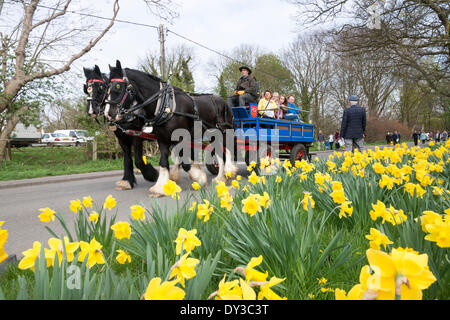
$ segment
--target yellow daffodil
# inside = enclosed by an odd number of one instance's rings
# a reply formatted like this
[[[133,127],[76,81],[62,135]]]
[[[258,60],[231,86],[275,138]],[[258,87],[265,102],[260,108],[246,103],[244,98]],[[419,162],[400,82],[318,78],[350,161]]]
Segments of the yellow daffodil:
[[[233,198],[228,193],[228,195],[221,198],[220,197],[220,202],[221,208],[225,208],[227,211],[231,211],[233,202]]]
[[[248,176],[248,180],[251,184],[255,185],[253,184],[259,183],[260,179],[260,177],[258,177],[254,171],[253,171],[249,177]]]
[[[275,182],[278,183],[282,182],[282,178],[280,176],[276,176]]]
[[[117,250],[115,251],[119,254],[116,257],[116,261],[120,264],[125,264],[128,260],[128,263],[131,263],[131,256],[126,252],[122,250]]]
[[[239,189],[240,187],[240,185],[238,181],[237,180],[233,180],[231,184],[231,187],[234,189]]]
[[[262,211],[258,196],[254,194],[250,194],[247,198],[242,200],[243,208],[242,207],[242,212],[247,213],[251,216],[253,216],[258,212],[262,212]]]
[[[155,277],[150,281],[148,286],[144,295],[144,300],[183,300],[185,296],[184,290],[176,286],[178,282],[177,280],[169,281],[165,281],[161,284],[161,278]]]
[[[178,256],[181,252],[182,247],[185,252],[190,252],[196,248],[194,247],[201,246],[201,241],[196,237],[197,229],[193,229],[188,231],[184,228],[180,228],[178,232],[178,236],[174,242],[176,243],[176,253]]]
[[[139,205],[134,205],[130,207],[131,212],[130,213],[133,219],[135,220],[139,220],[143,221],[145,218],[145,208]]]
[[[262,255],[258,257],[251,258],[250,262],[247,265],[245,269],[245,275],[246,281],[253,281],[262,282],[266,281],[266,280],[268,276],[268,270],[264,273],[260,272],[261,271],[254,270],[255,267],[261,264],[263,259]]]
[[[115,235],[116,239],[120,240],[125,238],[130,239],[131,235],[131,228],[129,223],[127,222],[119,221],[112,225],[111,228],[114,232],[114,237]]]
[[[228,282],[225,281],[226,277],[226,275],[224,275],[223,279],[220,281],[218,290],[216,294],[215,300],[241,300],[242,298],[242,291],[240,287],[239,286],[239,281],[235,280]]]
[[[340,204],[342,204],[347,200],[344,193],[343,189],[339,190],[337,190],[333,191],[330,195],[335,203]]]
[[[304,192],[304,196],[302,201],[301,202],[302,206],[303,204],[303,209],[306,211],[308,211],[309,207],[314,208],[315,206],[315,202],[310,192]]]
[[[256,300],[256,294],[255,292],[247,282],[240,278],[239,281],[242,294],[242,300]]]
[[[70,200],[70,210],[74,213],[78,213],[78,211],[82,210],[82,205],[80,200],[78,199],[76,200]]]
[[[383,245],[386,250],[386,244],[393,244],[393,242],[389,240],[389,238],[378,230],[374,228],[370,228],[370,234],[365,236],[369,241],[370,239],[369,245],[370,243],[370,248],[377,250],[380,250],[381,245]]]
[[[186,279],[190,279],[196,276],[195,268],[198,263],[201,262],[197,259],[193,258],[188,258],[189,253],[191,252],[188,252],[181,257],[179,261],[177,261],[173,267],[169,277],[169,280],[176,276],[176,280],[181,284],[184,289],[185,285],[185,281]]]
[[[99,218],[99,214],[95,211],[93,211],[89,216],[89,218],[88,216],[89,221],[96,223],[97,223]]]
[[[192,187],[195,191],[199,190],[201,186],[200,185],[198,182],[193,182],[191,186],[192,186]]]
[[[39,209],[41,212],[39,216],[38,217],[40,218],[41,222],[45,222],[47,223],[55,220],[54,213],[55,215],[55,211],[54,211],[47,207],[48,208],[43,208]]]
[[[0,221],[0,263],[5,260],[7,259],[8,255],[5,251],[4,249],[4,245],[7,241],[8,237],[8,231],[4,229],[1,228],[4,223],[4,221]]]
[[[423,231],[426,232],[427,232],[427,225],[430,225],[438,223],[442,221],[442,216],[439,214],[433,211],[428,210],[423,212],[423,216],[420,217],[421,225]]]
[[[442,220],[438,220],[431,224],[427,224],[425,227],[427,233],[430,233],[424,237],[429,241],[436,242],[436,245],[442,248],[450,248],[450,217],[446,215],[446,218]]]
[[[204,199],[204,203],[198,205],[197,208],[197,216],[201,221],[203,218],[203,222],[207,222],[210,218],[211,213],[215,212],[214,211],[214,207],[210,205],[209,201]]]
[[[67,260],[70,263],[74,258],[74,253],[79,247],[79,242],[69,242],[68,237],[64,237],[64,249],[63,247],[63,241],[59,239],[55,238],[49,238],[48,243],[50,249],[44,248],[45,256],[47,262],[47,266],[54,266],[54,262],[55,256],[57,256],[60,267],[63,257],[65,249]]]
[[[39,259],[40,255],[41,247],[41,243],[37,241],[33,241],[33,247],[21,253],[24,255],[24,256],[19,263],[18,268],[22,270],[30,269],[34,272],[35,259]]]
[[[174,199],[179,199],[179,195],[178,195],[182,190],[175,182],[169,179],[168,179],[166,183],[163,187],[163,190],[165,194],[170,196]]]
[[[282,298],[274,292],[271,288],[272,287],[284,281],[285,279],[286,278],[281,279],[276,277],[272,277],[269,281],[269,282],[261,286],[258,295],[258,300],[266,299],[269,300],[287,300],[286,296]]]
[[[227,187],[225,183],[221,181],[217,181],[216,187],[216,191],[219,198],[221,198],[228,195],[229,193],[228,187]]]
[[[82,203],[85,208],[92,207],[93,203],[93,198],[92,200],[91,196],[87,196],[89,197],[83,197],[83,199]]]
[[[346,219],[347,215],[346,215],[347,213],[349,217],[351,217],[353,212],[353,206],[351,206],[352,202],[350,201],[344,201],[340,206],[339,218],[345,217]]]
[[[89,243],[84,241],[80,241],[79,244],[80,248],[80,252],[78,258],[78,262],[83,262],[87,255],[87,265],[90,269],[91,268],[97,264],[104,264],[105,262],[102,251],[101,250],[103,246],[97,241],[96,241],[94,237]]]
[[[103,208],[105,209],[107,208],[110,212],[116,205],[116,200],[111,194],[109,195],[108,195],[104,202]]]

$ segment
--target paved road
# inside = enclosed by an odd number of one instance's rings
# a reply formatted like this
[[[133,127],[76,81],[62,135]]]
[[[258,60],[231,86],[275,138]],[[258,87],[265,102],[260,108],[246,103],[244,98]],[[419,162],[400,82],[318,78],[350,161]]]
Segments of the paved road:
[[[106,197],[111,193],[117,200],[117,221],[129,221],[129,207],[136,204],[141,204],[148,208],[157,202],[163,207],[167,207],[167,212],[171,212],[175,203],[170,197],[158,198],[150,198],[148,190],[153,184],[145,181],[140,174],[136,174],[137,184],[133,190],[125,191],[115,191],[115,182],[121,178],[121,173],[116,171],[111,173],[95,174],[73,175],[58,177],[39,178],[35,179],[21,180],[0,183],[0,221],[5,221],[3,228],[8,230],[9,236],[5,249],[8,254],[16,254],[19,259],[22,255],[22,251],[31,248],[33,241],[40,241],[46,243],[50,235],[44,227],[49,226],[59,234],[63,234],[62,228],[58,228],[59,224],[56,220],[48,224],[40,222],[38,217],[40,208],[48,207],[58,212],[63,213],[67,221],[73,221],[73,213],[69,210],[70,200],[81,199],[85,196],[91,196],[100,207]],[[182,172],[179,184],[184,191],[181,194],[181,201],[192,192],[190,186],[192,182],[186,173]],[[245,164],[240,163],[238,174],[246,177],[247,173]],[[317,152],[318,158],[327,158],[330,152]],[[208,182],[214,177],[208,171]]]

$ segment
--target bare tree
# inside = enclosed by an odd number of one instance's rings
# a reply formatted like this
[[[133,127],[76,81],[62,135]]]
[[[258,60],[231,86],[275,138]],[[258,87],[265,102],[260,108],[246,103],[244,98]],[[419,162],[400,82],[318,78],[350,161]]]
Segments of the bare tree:
[[[307,36],[300,36],[293,42],[288,47],[283,53],[283,62],[287,69],[291,71],[297,91],[300,95],[298,102],[302,108],[311,112],[311,120],[321,127],[323,123],[330,95],[328,93],[331,77],[331,54],[327,48],[324,38],[325,34],[317,33]]]
[[[170,82],[175,86],[179,87],[183,90],[193,92],[195,87],[192,72],[195,62],[194,51],[192,47],[188,47],[184,45],[180,45],[173,48],[168,48],[166,51],[166,70],[167,74],[162,76],[160,58],[161,60],[160,53],[155,51],[148,52],[144,58],[140,59],[139,68],[144,71],[166,80],[168,75],[172,75]]]
[[[346,38],[346,52],[363,51],[369,52],[380,51],[398,65],[415,70],[410,75],[411,80],[415,81],[424,80],[434,90],[444,96],[450,97],[450,23],[449,19],[450,7],[448,0],[406,0],[402,1],[390,0],[381,1],[371,0],[286,0],[299,6],[299,14],[306,15],[306,19],[302,19],[306,24],[331,23],[332,32]],[[335,21],[346,21],[340,23]]]
[[[30,0],[26,2],[22,0],[12,0],[7,3],[8,7],[4,6],[2,16],[8,9],[9,28],[4,32],[0,33],[1,46],[0,51],[1,62],[0,77],[0,116],[6,120],[0,130],[0,163],[4,159],[7,141],[10,134],[22,114],[27,111],[29,104],[21,99],[27,87],[33,86],[40,81],[44,82],[69,70],[74,62],[94,48],[98,43],[113,26],[119,11],[119,0],[114,0],[112,7],[112,15],[103,26],[97,20],[93,21],[94,16],[86,14],[82,17],[73,13],[86,12],[86,8],[79,8],[77,12],[69,9],[80,3],[72,0]],[[167,10],[172,0],[144,0],[150,9],[171,14],[174,10]]]

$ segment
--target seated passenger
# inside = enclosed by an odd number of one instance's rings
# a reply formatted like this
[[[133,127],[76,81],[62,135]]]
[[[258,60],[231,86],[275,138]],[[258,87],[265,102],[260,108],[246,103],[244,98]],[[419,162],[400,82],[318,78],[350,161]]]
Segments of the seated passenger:
[[[278,109],[278,108],[274,100],[272,100],[272,92],[269,90],[265,90],[264,93],[264,98],[261,99],[258,104],[258,112],[260,116],[268,118],[275,118],[275,114],[274,111]]]
[[[302,122],[300,119],[299,115],[301,110],[301,107],[296,106],[295,103],[295,97],[292,95],[291,94],[288,98],[288,113],[284,115],[284,118],[287,120]]]
[[[290,111],[286,108],[288,108],[288,103],[286,97],[283,95],[281,95],[280,98],[280,102],[279,119],[284,119],[284,115]]]
[[[250,68],[246,66],[239,67],[239,69],[242,75],[237,82],[236,88],[234,92],[234,95],[228,98],[228,104],[230,107],[241,106],[245,106],[250,104],[248,103],[256,102],[258,97],[257,90],[257,84],[255,79],[251,75],[252,72]]]
[[[276,120],[277,119],[281,119],[283,114],[282,110],[280,108],[281,104],[280,103],[280,97],[278,92],[274,92],[272,98],[275,103],[277,106],[278,110],[276,110],[274,111]]]

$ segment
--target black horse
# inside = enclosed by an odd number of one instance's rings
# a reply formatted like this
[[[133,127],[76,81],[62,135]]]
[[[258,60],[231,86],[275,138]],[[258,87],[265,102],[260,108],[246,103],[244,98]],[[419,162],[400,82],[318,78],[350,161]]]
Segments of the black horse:
[[[224,131],[226,126],[232,127],[232,112],[225,100],[218,96],[209,94],[201,95],[190,95],[178,88],[170,86],[159,78],[141,71],[127,68],[123,70],[120,63],[117,59],[115,67],[110,66],[110,83],[105,110],[105,116],[122,130],[127,129],[141,130],[144,125],[151,123],[158,142],[161,155],[160,160],[160,172],[157,183],[149,190],[153,196],[164,196],[163,187],[169,178],[173,180],[177,180],[178,166],[182,166],[192,179],[202,185],[207,183],[206,174],[200,168],[199,163],[195,161],[192,152],[188,162],[184,160],[180,161],[181,154],[175,154],[176,163],[170,172],[168,159],[171,148],[180,141],[172,141],[174,131],[178,129],[186,129],[192,140],[194,136],[194,120],[201,120],[204,126],[200,125],[201,138],[207,129],[215,129],[220,128],[220,134],[225,136]],[[236,175],[237,169],[232,162],[231,152],[222,143],[221,150],[215,154],[219,165],[219,171],[216,180],[225,181],[225,171],[230,173],[232,177]],[[161,103],[161,99],[170,99],[171,94],[176,106]]]
[[[123,152],[124,160],[124,174],[122,180],[116,182],[116,189],[121,190],[128,190],[133,188],[136,181],[133,170],[133,162],[131,154],[132,150],[134,146],[134,162],[136,167],[140,169],[145,179],[152,182],[156,181],[158,177],[158,171],[149,163],[145,164],[143,158],[143,138],[127,135],[120,131],[116,130],[115,133]],[[92,69],[83,68],[86,79],[86,83],[84,85],[84,92],[88,95],[86,111],[91,117],[96,118],[103,113],[109,84],[109,78],[104,74],[102,74],[99,67],[97,65]]]

